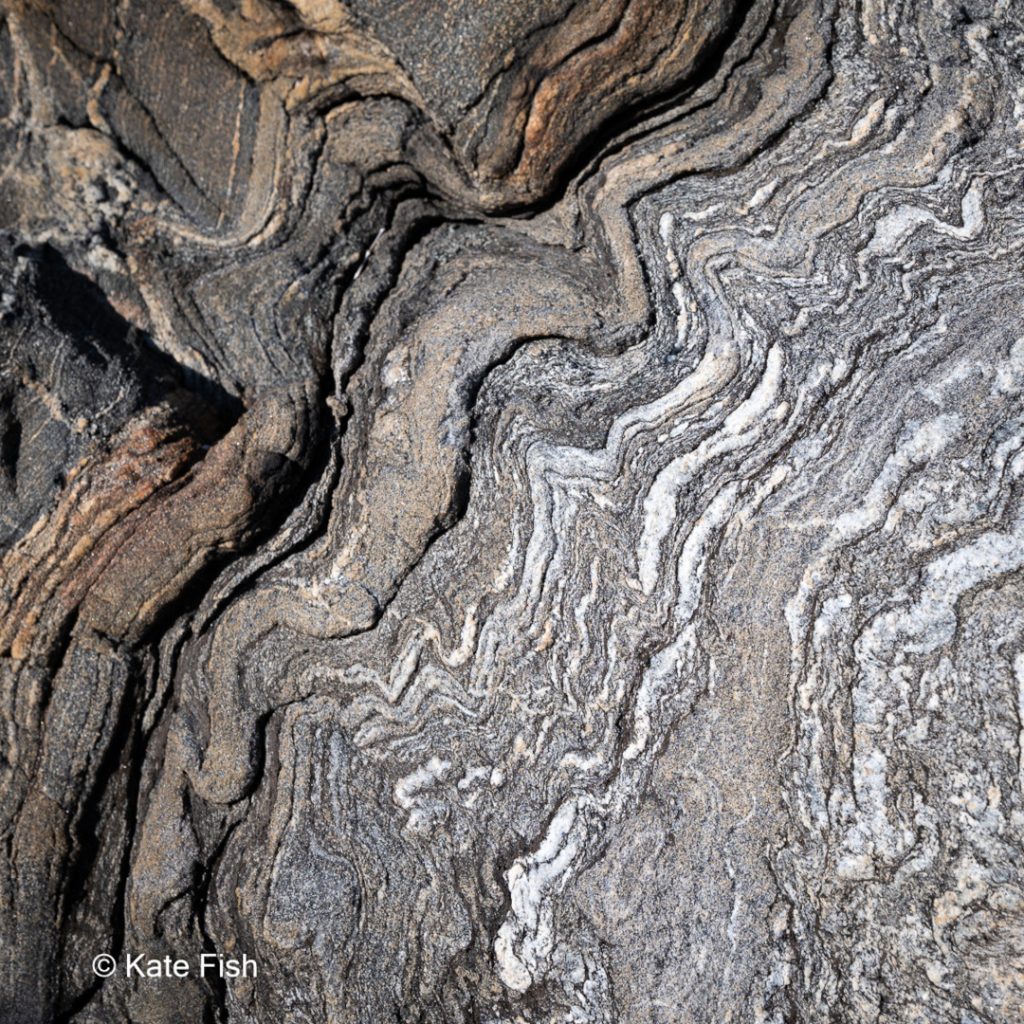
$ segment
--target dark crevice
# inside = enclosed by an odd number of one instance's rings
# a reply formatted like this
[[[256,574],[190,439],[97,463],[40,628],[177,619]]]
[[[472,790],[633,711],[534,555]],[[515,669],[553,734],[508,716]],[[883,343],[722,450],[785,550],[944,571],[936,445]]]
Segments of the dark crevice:
[[[364,364],[370,331],[377,312],[400,277],[405,258],[427,235],[447,221],[426,208],[408,224],[403,225],[400,237],[388,251],[389,266],[380,287],[351,337],[351,356],[338,374],[332,342],[328,347],[320,401],[325,409],[325,419],[330,424],[322,443],[316,446],[320,454],[309,471],[302,499],[319,483],[334,461],[334,483],[339,478],[343,468],[340,452],[351,418],[351,409],[336,419],[326,404],[328,398],[344,397],[350,382]],[[327,500],[316,523],[297,540],[289,544],[236,583],[204,616],[198,631],[199,637],[221,616],[226,608],[256,589],[262,577],[286,560],[309,548],[326,534],[331,504]],[[374,242],[369,248],[363,260],[338,287],[332,326],[341,318],[346,284],[350,285],[365,270]],[[390,210],[382,236],[393,227],[396,210]]]
[[[22,433],[21,423],[8,401],[0,404],[0,452],[0,469],[9,479],[13,485],[17,485],[18,464],[21,447]]]
[[[143,767],[141,725],[141,709],[144,697],[143,671],[140,663],[131,659],[112,737],[98,767],[92,787],[85,795],[73,830],[74,838],[73,852],[64,874],[63,891],[69,901],[62,916],[67,919],[72,916],[76,907],[88,896],[90,880],[101,848],[101,809],[116,778],[123,773],[125,784],[123,811],[125,816],[116,894],[110,909],[110,953],[119,961],[125,949],[125,911],[129,861],[138,808],[138,799]],[[89,987],[70,1000],[56,1018],[55,1024],[67,1024],[97,996],[104,982],[98,977]],[[65,992],[58,991],[58,1006],[66,1000]]]
[[[207,915],[210,899],[210,890],[217,867],[238,822],[230,824],[207,862],[196,866],[196,873],[193,904],[196,924],[201,935],[204,953],[217,954],[218,950],[210,932],[207,921]],[[225,1024],[228,1020],[228,1002],[227,981],[214,971],[208,985],[214,1005],[206,1007],[206,1013],[211,1024]],[[191,817],[190,808],[187,804],[185,813],[187,817]],[[186,789],[186,803],[188,800],[188,793]]]
[[[209,442],[224,434],[242,413],[241,403],[213,380],[179,364],[153,344],[147,333],[138,329],[117,311],[97,284],[70,266],[62,253],[47,243],[38,247],[20,246],[14,254],[29,261],[37,297],[53,324],[89,362],[102,369],[117,361],[140,384],[145,402],[153,405],[179,390],[200,390],[203,397],[203,408],[217,410],[221,422],[214,424],[208,414],[197,425],[204,440]]]

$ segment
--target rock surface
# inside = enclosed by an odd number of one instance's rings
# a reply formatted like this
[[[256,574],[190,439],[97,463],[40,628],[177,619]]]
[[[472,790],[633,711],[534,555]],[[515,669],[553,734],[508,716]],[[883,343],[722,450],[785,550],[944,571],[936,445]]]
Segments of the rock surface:
[[[501,1022],[1012,1024],[1024,1013],[1024,13],[1013,0],[752,0],[120,0],[2,0],[0,55],[0,1020],[3,1024]],[[186,978],[142,978],[126,967],[133,957],[184,959]],[[253,959],[257,976],[198,971],[203,956]],[[107,952],[118,969],[100,978],[92,962]]]

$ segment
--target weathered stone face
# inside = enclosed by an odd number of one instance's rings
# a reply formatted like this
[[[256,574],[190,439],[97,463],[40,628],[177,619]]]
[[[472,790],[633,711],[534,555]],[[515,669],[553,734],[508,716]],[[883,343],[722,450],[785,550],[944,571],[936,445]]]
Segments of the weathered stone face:
[[[0,37],[0,1022],[633,1022],[1016,1022],[1024,1013],[1024,348],[1021,240],[1024,229],[1024,24],[1017,4],[552,0],[412,3],[395,0],[6,0]]]

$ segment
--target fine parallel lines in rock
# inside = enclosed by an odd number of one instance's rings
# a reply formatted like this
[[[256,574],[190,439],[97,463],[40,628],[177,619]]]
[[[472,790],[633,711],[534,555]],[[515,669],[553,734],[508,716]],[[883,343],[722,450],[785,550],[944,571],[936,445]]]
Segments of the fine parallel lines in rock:
[[[1024,606],[1023,25],[1014,4],[814,0],[445,2],[10,2],[0,27],[0,267],[0,709],[0,1021],[18,1021],[690,1021],[1011,1022],[1024,1011]],[[104,951],[150,957],[253,956],[257,977],[96,978],[91,958]]]

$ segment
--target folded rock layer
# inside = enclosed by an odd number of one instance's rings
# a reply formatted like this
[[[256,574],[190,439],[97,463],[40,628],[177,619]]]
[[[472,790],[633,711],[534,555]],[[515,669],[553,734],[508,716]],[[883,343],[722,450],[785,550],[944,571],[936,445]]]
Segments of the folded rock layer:
[[[0,1024],[454,1022],[1011,1024],[1024,1016],[1024,23],[1014,2],[771,0],[122,0],[4,0],[0,20]],[[146,976],[130,963],[185,963],[182,976]]]

